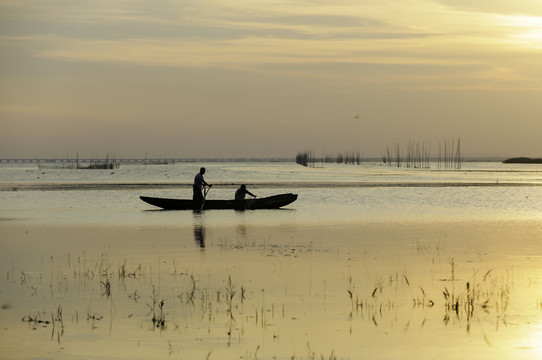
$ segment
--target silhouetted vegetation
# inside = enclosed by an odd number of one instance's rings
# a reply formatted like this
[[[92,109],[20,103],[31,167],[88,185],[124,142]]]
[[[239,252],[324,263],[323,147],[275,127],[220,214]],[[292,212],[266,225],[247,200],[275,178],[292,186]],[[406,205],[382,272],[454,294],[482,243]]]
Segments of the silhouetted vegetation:
[[[337,155],[326,155],[319,158],[315,157],[313,152],[307,152],[301,152],[296,155],[296,163],[304,166],[311,167],[315,167],[317,163],[324,164],[324,163],[353,164],[360,164],[364,160],[359,152],[346,153],[344,154],[340,153]]]
[[[427,169],[431,167],[431,162],[436,163],[437,168],[454,169],[461,169],[462,164],[461,147],[461,138],[443,141],[438,143],[438,155],[435,157],[431,157],[432,143],[409,141],[405,148],[399,144],[395,144],[386,148],[386,153],[382,158],[382,163],[390,166],[413,168]],[[296,159],[296,163],[309,167],[314,167],[316,163],[360,164],[367,161],[374,161],[374,159],[369,160],[361,156],[360,152],[340,153],[334,156],[326,155],[316,159],[313,152],[306,151],[297,154]]]
[[[430,168],[431,152],[432,144],[421,143],[417,142],[409,142],[405,149],[396,143],[393,147],[387,147],[386,154],[383,158],[384,163],[390,166],[413,168]],[[438,168],[455,169],[460,169],[462,164],[461,149],[461,141],[459,137],[456,142],[452,139],[451,141],[445,140],[443,144],[439,142],[438,147],[438,154],[435,160]]]
[[[309,166],[309,164],[313,162],[313,158],[311,153],[306,151],[307,152],[302,152],[297,154],[296,157],[296,163],[305,166]]]
[[[430,158],[431,144],[428,144],[410,141],[404,150],[399,144],[395,144],[391,149],[388,146],[386,150],[386,155],[382,160],[389,166],[394,166],[400,167],[404,166],[408,168],[430,168]]]

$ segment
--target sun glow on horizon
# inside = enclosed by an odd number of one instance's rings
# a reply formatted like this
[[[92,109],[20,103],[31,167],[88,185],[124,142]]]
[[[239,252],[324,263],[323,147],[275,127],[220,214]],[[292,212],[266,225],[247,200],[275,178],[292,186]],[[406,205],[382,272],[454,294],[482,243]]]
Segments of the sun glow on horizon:
[[[520,37],[526,39],[538,41],[542,41],[542,29],[538,29],[536,30],[528,31],[521,34]],[[542,46],[542,44],[538,44],[538,46]]]
[[[516,40],[524,43],[534,48],[542,48],[542,17],[530,16],[499,16],[500,22],[511,28],[512,37]]]

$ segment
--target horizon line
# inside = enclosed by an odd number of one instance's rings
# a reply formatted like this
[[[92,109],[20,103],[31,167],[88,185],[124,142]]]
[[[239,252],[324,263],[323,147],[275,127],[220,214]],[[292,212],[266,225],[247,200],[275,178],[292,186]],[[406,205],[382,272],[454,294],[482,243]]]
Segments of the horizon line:
[[[50,162],[54,163],[63,162],[97,162],[104,161],[123,163],[157,163],[162,162],[167,163],[172,162],[295,162],[295,157],[203,157],[199,158],[193,157],[165,157],[143,158],[136,157],[132,158],[117,158],[119,159],[110,158],[106,159],[102,158],[81,158],[77,159],[50,157],[44,158],[35,158],[0,158],[0,163],[29,163]],[[460,161],[465,162],[489,161],[488,162],[507,160],[509,157],[502,156],[462,156]],[[360,162],[382,162],[382,155],[375,157],[364,157],[360,158]],[[319,158],[315,157],[315,163],[324,162],[325,158]],[[430,158],[430,161],[436,161],[436,159]]]

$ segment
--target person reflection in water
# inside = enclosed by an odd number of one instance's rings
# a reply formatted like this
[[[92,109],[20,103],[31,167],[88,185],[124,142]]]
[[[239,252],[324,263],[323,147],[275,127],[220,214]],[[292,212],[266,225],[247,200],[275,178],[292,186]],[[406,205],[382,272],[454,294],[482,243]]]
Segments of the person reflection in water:
[[[202,248],[205,248],[205,227],[202,225],[194,225],[194,239],[198,245]]]
[[[196,175],[194,179],[193,190],[193,201],[200,203],[204,200],[204,197],[202,191],[204,186],[212,187],[211,186],[213,185],[209,185],[204,179],[203,175],[205,174],[206,170],[204,167],[200,167],[200,172]]]
[[[242,184],[239,189],[236,190],[235,195],[235,201],[241,201],[245,200],[245,197],[247,194],[253,196],[251,197],[256,197],[256,196],[246,189],[246,185]]]

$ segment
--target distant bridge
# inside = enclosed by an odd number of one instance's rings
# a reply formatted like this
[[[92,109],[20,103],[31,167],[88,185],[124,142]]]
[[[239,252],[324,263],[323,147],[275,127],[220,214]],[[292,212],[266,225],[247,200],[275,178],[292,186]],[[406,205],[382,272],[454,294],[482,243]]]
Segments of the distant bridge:
[[[173,158],[151,159],[132,158],[128,159],[108,159],[109,162],[117,163],[148,164],[163,164],[186,163],[224,162],[294,162],[294,158],[283,158],[277,157],[275,158]],[[81,163],[94,163],[104,161],[101,159],[55,159],[47,158],[39,159],[33,158],[31,159],[0,159],[0,163],[46,163],[55,164],[80,162]]]

